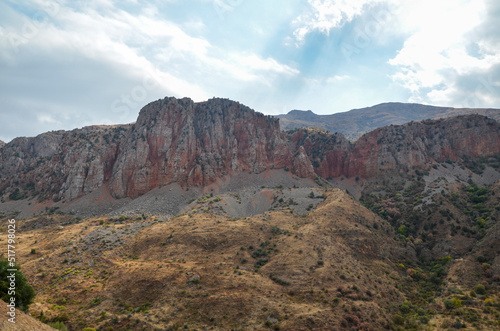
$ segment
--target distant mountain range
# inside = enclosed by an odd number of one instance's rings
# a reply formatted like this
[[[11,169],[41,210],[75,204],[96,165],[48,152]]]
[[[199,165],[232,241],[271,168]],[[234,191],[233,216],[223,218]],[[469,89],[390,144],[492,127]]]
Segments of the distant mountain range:
[[[329,115],[318,115],[311,111],[293,110],[286,114],[274,116],[280,119],[280,125],[282,130],[292,129],[304,127],[313,127],[325,129],[333,133],[341,133],[350,140],[355,140],[364,134],[377,128],[389,125],[398,125],[414,121],[420,121],[426,119],[435,119],[451,117],[459,115],[477,114],[489,117],[498,121],[500,120],[500,109],[484,108],[462,108],[440,107],[409,103],[393,103],[384,103],[370,107],[355,109],[345,112],[337,113]]]
[[[270,169],[284,169],[301,178],[333,178],[341,176],[371,178],[387,172],[414,167],[424,169],[435,162],[458,161],[469,157],[488,156],[500,153],[499,139],[500,125],[497,121],[478,115],[473,115],[380,128],[384,125],[429,117],[444,117],[468,111],[417,105],[387,104],[340,114],[322,116],[307,112],[294,111],[285,116],[295,118],[293,123],[322,125],[331,131],[345,131],[352,138],[371,127],[375,128],[353,144],[341,134],[334,134],[322,131],[302,129],[282,132],[277,119],[257,112],[237,102],[226,99],[213,99],[196,104],[190,99],[165,98],[146,105],[140,112],[135,124],[110,127],[96,126],[68,131],[49,132],[33,138],[18,137],[0,148],[0,195],[14,200],[35,196],[42,200],[70,201],[102,188],[107,189],[114,198],[135,198],[156,188],[176,182],[184,187],[206,187],[225,177],[245,172],[257,174]],[[468,110],[469,113],[480,112],[498,117],[498,110]]]

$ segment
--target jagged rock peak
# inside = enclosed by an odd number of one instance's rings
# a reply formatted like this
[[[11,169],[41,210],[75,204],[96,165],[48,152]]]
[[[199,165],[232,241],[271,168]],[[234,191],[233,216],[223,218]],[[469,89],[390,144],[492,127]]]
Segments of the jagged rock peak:
[[[214,116],[221,115],[225,117],[229,115],[233,116],[235,115],[239,117],[244,116],[250,116],[263,117],[267,118],[270,123],[277,123],[279,119],[269,116],[267,116],[248,107],[236,101],[225,98],[213,98],[206,101],[198,102],[195,103],[192,99],[186,97],[182,98],[166,97],[150,103],[143,107],[140,112],[136,123],[139,125],[147,124],[148,121],[164,117],[165,113],[176,114],[185,113],[185,115],[189,114],[192,116]]]

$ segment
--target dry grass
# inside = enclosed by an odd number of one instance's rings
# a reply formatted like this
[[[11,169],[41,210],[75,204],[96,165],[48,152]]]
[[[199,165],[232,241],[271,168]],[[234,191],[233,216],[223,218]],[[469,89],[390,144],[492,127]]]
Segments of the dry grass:
[[[108,219],[96,218],[58,228],[62,222],[68,223],[68,216],[55,215],[53,224],[36,230],[20,229],[21,245],[18,255],[26,275],[37,291],[36,301],[31,307],[30,312],[37,317],[42,310],[49,319],[69,319],[64,323],[74,330],[90,327],[114,330],[160,330],[180,328],[196,329],[211,328],[219,330],[242,329],[248,330],[275,329],[293,330],[308,329],[326,330],[347,325],[378,330],[390,324],[392,315],[405,298],[396,284],[404,281],[405,273],[396,267],[396,262],[412,256],[412,249],[393,239],[394,233],[388,224],[360,205],[342,191],[335,189],[327,193],[327,199],[304,217],[283,209],[238,220],[206,213],[180,216],[165,222],[157,222],[153,216],[145,220],[130,219],[118,225]]]

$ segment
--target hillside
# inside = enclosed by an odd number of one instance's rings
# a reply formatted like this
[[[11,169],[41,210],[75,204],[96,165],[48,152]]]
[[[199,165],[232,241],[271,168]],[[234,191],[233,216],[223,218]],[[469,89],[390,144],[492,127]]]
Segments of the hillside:
[[[315,198],[303,192],[304,198],[319,200],[317,206],[302,214],[293,211],[294,203],[284,204],[274,210],[249,217],[235,218],[218,214],[212,202],[225,204],[215,196],[201,199],[186,212],[168,220],[162,220],[152,215],[90,218],[84,219],[61,213],[47,213],[31,219],[19,220],[19,236],[18,259],[22,261],[26,276],[37,291],[37,297],[30,309],[31,314],[46,321],[61,321],[71,330],[80,330],[86,326],[106,330],[183,329],[252,330],[282,329],[287,330],[322,330],[330,328],[367,330],[440,328],[458,324],[492,330],[497,329],[499,305],[498,249],[498,226],[487,223],[483,240],[474,242],[472,252],[450,258],[445,253],[428,262],[421,262],[417,257],[421,248],[408,232],[403,234],[391,221],[381,218],[362,206],[342,190],[322,187],[311,189]],[[296,191],[293,187],[282,187],[277,191]],[[445,218],[443,228],[453,224]],[[5,219],[0,222],[0,227],[5,228]]]
[[[234,219],[194,209],[165,223],[149,216],[139,219],[124,217],[75,220],[70,215],[55,215],[20,221],[22,245],[18,251],[28,278],[39,293],[30,310],[37,316],[43,311],[48,320],[61,320],[73,330],[87,326],[117,329],[170,329],[186,325],[190,329],[211,326],[220,329],[266,329],[268,325],[275,328],[324,328],[345,323],[377,329],[391,323],[390,309],[394,302],[404,302],[404,294],[395,288],[403,276],[394,263],[412,255],[412,250],[395,241],[389,224],[374,215],[340,190],[317,190],[315,195],[326,194],[326,201],[304,216],[291,212],[288,207],[247,218]],[[41,222],[48,218],[52,219],[51,223]]]
[[[353,141],[358,139],[362,135],[378,128],[390,125],[399,125],[414,121],[421,121],[427,119],[435,119],[451,117],[461,115],[477,114],[489,117],[499,121],[500,119],[500,109],[481,109],[438,107],[418,104],[392,103],[384,103],[375,106],[347,111],[328,115],[318,115],[310,111],[293,110],[286,114],[275,116],[280,119],[280,125],[282,130],[294,129],[304,127],[314,127],[324,129],[334,133],[341,133],[349,139]]]
[[[0,319],[0,330],[5,331],[52,331],[57,330],[24,313],[18,309],[16,312],[16,316],[15,323],[11,323],[6,319],[11,317],[7,315],[8,309],[7,305],[2,303],[0,306],[0,316],[2,316]]]
[[[156,188],[177,182],[180,186],[203,187],[232,174],[244,172],[259,173],[269,169],[290,167],[300,177],[312,177],[312,168],[307,158],[293,158],[279,127],[278,120],[254,111],[236,102],[224,99],[213,99],[198,104],[189,99],[166,98],[146,105],[140,112],[137,120],[134,124],[110,127],[96,126],[68,131],[49,132],[33,138],[16,138],[0,150],[0,193],[16,200],[36,195],[39,200],[70,201],[101,189],[107,192],[114,198],[135,198]]]
[[[491,156],[500,154],[500,144],[496,143],[500,141],[500,123],[479,115],[470,115],[438,120],[431,120],[420,122],[414,122],[399,126],[390,126],[377,129],[364,135],[354,143],[349,142],[342,134],[334,134],[324,131],[312,129],[298,129],[285,131],[289,140],[296,149],[303,148],[311,161],[315,172],[324,178],[349,177],[373,178],[386,173],[405,171],[406,173],[412,169],[425,169],[433,164],[447,161],[455,162],[470,158],[476,158],[480,156]]]

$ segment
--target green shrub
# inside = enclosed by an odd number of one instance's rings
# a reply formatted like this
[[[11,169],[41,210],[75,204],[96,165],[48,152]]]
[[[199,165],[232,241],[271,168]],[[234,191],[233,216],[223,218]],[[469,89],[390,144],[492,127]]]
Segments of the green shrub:
[[[47,324],[55,329],[62,331],[68,331],[67,327],[65,326],[63,322],[60,321]]]
[[[406,314],[408,314],[410,312],[411,308],[409,303],[408,302],[404,302],[404,303],[400,305],[400,309],[401,313]]]
[[[88,307],[93,307],[99,305],[102,301],[103,300],[102,297],[97,297],[93,299],[89,302]]]
[[[401,225],[398,229],[398,233],[405,237],[408,235],[408,230],[409,230],[407,226],[405,225]]]
[[[25,194],[20,192],[19,188],[17,188],[9,195],[9,199],[14,200],[19,200],[25,198]]]
[[[481,284],[477,284],[474,289],[475,292],[480,295],[484,295],[486,294],[486,290],[485,286]]]
[[[451,299],[453,307],[455,308],[459,308],[462,307],[462,301],[457,297],[455,297]]]
[[[255,268],[258,268],[266,264],[269,260],[266,258],[262,258],[258,260],[255,264]]]
[[[404,325],[405,320],[404,317],[398,314],[394,315],[393,314],[392,320],[394,324],[399,325]]]
[[[260,248],[258,248],[258,249],[253,252],[252,252],[251,256],[254,258],[262,257],[267,256],[268,256],[268,251],[264,249]]]
[[[32,303],[35,296],[35,292],[32,286],[28,284],[27,280],[21,272],[21,267],[16,264],[13,267],[9,266],[9,262],[5,259],[0,259],[0,298],[6,302],[10,302],[11,295],[9,293],[10,282],[7,277],[12,273],[6,270],[9,269],[15,269],[17,270],[14,274],[16,288],[14,297],[16,306],[24,312],[27,312],[30,304]]]

